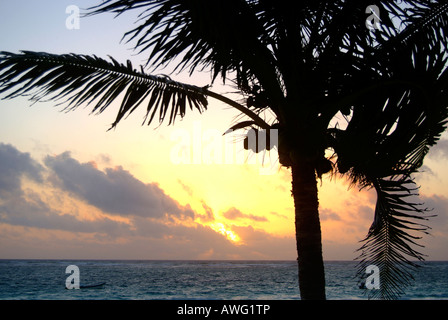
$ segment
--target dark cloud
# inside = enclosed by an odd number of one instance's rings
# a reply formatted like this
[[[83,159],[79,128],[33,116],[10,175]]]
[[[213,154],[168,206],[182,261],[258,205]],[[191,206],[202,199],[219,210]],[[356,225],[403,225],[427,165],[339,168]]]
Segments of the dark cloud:
[[[178,218],[194,218],[194,213],[189,207],[183,208],[175,200],[169,197],[156,183],[146,184],[136,178],[128,171],[124,170],[121,166],[114,168],[106,168],[105,171],[98,170],[93,163],[82,163],[71,157],[69,151],[57,156],[49,156],[45,158],[44,163],[54,174],[52,178],[53,184],[64,190],[68,191],[79,198],[96,207],[106,212],[123,216],[136,216],[158,218],[162,218],[168,216],[174,216]]]
[[[324,221],[331,221],[329,220],[336,221],[340,221],[341,219],[341,217],[336,213],[333,210],[325,208],[323,208],[319,210],[319,215],[321,220]]]
[[[234,207],[231,208],[222,214],[227,219],[231,220],[244,219],[253,220],[251,221],[265,222],[269,220],[265,217],[261,217],[250,214],[246,214]]]
[[[130,226],[124,223],[112,220],[106,217],[90,221],[82,221],[75,215],[60,212],[51,208],[41,198],[37,193],[27,190],[24,196],[11,197],[0,206],[0,222],[12,225],[31,227],[50,230],[59,230],[72,232],[93,233],[102,233],[111,236],[117,236],[131,233]]]
[[[46,168],[33,159],[28,153],[23,153],[10,145],[0,144],[0,222],[12,225],[38,228],[42,229],[89,233],[100,233],[112,236],[127,236],[140,233],[150,234],[155,237],[162,237],[168,233],[169,227],[164,224],[175,221],[172,219],[193,219],[195,214],[189,205],[183,207],[170,197],[156,184],[146,184],[137,179],[121,167],[107,168],[104,172],[98,169],[95,162],[82,163],[71,157],[69,152],[56,156],[47,156],[44,161]],[[26,176],[40,184],[44,191],[49,181],[55,188],[60,197],[67,193],[96,207],[104,213],[109,213],[131,218],[131,224],[110,219],[106,216],[97,217],[93,220],[84,220],[79,218],[77,207],[71,208],[65,208],[63,212],[53,209],[48,202],[37,193],[28,188],[24,190],[21,177]],[[43,179],[44,172],[51,173],[47,181]]]
[[[12,146],[0,144],[0,244],[0,252],[8,252],[13,256],[30,255],[37,257],[44,253],[49,257],[115,258],[174,259],[248,259],[285,258],[294,257],[294,241],[290,238],[281,238],[250,227],[231,227],[243,239],[244,243],[234,243],[224,235],[210,227],[195,222],[192,218],[198,218],[203,222],[215,221],[213,210],[202,200],[202,205],[204,210],[201,214],[195,213],[189,205],[183,206],[169,196],[156,183],[146,184],[136,178],[129,172],[120,167],[99,170],[94,162],[82,163],[72,157],[69,152],[56,156],[47,156],[42,166],[27,153],[22,153]],[[254,221],[267,221],[267,218],[243,213],[234,207],[223,214],[229,219],[248,219]],[[84,219],[86,204],[94,207],[95,215]],[[23,175],[35,181],[39,189],[23,184]],[[58,231],[70,232],[74,237],[66,237]],[[127,218],[123,222],[118,216]],[[111,160],[103,159],[103,164]]]
[[[21,193],[21,178],[25,176],[38,182],[42,182],[42,174],[43,168],[39,163],[32,159],[28,153],[23,153],[18,150],[12,145],[0,143],[0,197],[6,193]]]

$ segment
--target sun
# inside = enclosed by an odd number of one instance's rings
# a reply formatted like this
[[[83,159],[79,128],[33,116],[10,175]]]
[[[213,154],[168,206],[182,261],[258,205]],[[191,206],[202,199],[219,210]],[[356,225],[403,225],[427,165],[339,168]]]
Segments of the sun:
[[[220,233],[226,237],[228,239],[236,244],[241,243],[241,238],[236,234],[232,231],[227,229],[226,228],[222,223],[217,222],[210,225],[210,227],[215,231]]]

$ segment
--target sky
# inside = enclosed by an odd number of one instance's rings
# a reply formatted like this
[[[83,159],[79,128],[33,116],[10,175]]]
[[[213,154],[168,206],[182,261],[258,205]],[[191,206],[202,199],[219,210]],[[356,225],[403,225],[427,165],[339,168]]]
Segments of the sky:
[[[237,120],[238,113],[217,100],[209,100],[209,109],[202,114],[191,112],[174,126],[160,125],[142,126],[144,112],[134,114],[109,131],[119,104],[113,104],[102,115],[92,115],[88,106],[72,112],[62,112],[63,107],[51,102],[32,104],[25,97],[12,100],[0,100],[0,259],[188,259],[293,260],[297,257],[294,235],[294,212],[290,171],[274,162],[264,163],[262,158],[242,151],[242,137],[237,135],[226,138],[221,135]],[[137,55],[130,45],[120,41],[125,32],[131,30],[136,20],[134,13],[117,18],[107,14],[85,18],[74,24],[72,6],[85,8],[100,1],[52,0],[0,0],[0,50],[14,52],[23,50],[65,53],[94,54],[105,59],[109,54],[122,63],[129,59],[136,66],[145,63],[145,54]],[[376,196],[372,190],[362,190],[352,187],[342,178],[324,176],[318,183],[324,260],[353,260],[372,222]],[[447,180],[448,138],[445,134],[439,144],[431,150],[416,181],[421,186],[420,199],[438,215],[428,221],[432,233],[421,240],[428,260],[448,260],[448,184]],[[210,84],[210,75],[204,71],[191,75],[182,73],[169,75],[175,80],[202,86]],[[222,150],[229,160],[220,162],[211,157],[213,150]],[[211,90],[225,94],[235,89],[216,83]],[[169,70],[154,70],[152,74],[166,74]]]

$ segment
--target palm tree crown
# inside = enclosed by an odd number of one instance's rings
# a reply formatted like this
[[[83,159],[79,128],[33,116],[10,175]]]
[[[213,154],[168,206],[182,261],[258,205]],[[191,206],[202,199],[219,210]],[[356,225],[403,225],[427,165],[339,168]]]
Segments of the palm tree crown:
[[[322,264],[316,182],[316,178],[330,172],[347,176],[353,184],[363,188],[374,188],[378,194],[373,223],[360,249],[360,275],[368,264],[377,264],[381,271],[382,288],[372,293],[383,298],[394,298],[403,292],[403,285],[412,279],[413,260],[423,260],[423,255],[415,249],[419,237],[416,232],[427,232],[428,228],[422,222],[428,218],[425,208],[410,199],[417,191],[411,175],[418,171],[429,148],[435,144],[446,127],[448,107],[448,76],[446,65],[448,42],[448,3],[434,0],[376,0],[300,1],[291,6],[276,0],[108,0],[88,10],[88,15],[110,12],[119,15],[133,9],[141,11],[139,25],[124,36],[142,54],[147,54],[147,65],[155,69],[173,63],[176,70],[188,70],[191,74],[200,69],[210,70],[213,79],[232,80],[246,99],[243,105],[211,91],[208,86],[200,87],[179,83],[165,76],[153,76],[133,69],[132,64],[123,65],[112,59],[110,63],[100,58],[77,55],[56,55],[26,51],[19,54],[2,52],[0,60],[0,93],[10,91],[6,98],[29,94],[37,100],[47,96],[69,102],[67,108],[75,108],[84,103],[95,103],[93,111],[101,112],[117,99],[123,99],[113,126],[142,104],[147,108],[146,122],[151,123],[155,119],[173,124],[177,117],[183,117],[189,107],[202,113],[207,107],[207,97],[216,98],[233,106],[250,118],[233,127],[239,129],[250,127],[256,130],[274,128],[279,130],[278,150],[281,164],[292,169],[294,198],[296,209],[296,227],[302,297],[324,298],[323,291],[308,294],[312,287],[325,287],[320,273],[307,282],[310,266]],[[371,29],[365,25],[372,5],[378,10],[380,22]],[[269,109],[275,116],[275,121],[268,123],[259,115]],[[348,122],[344,128],[334,122],[336,115],[342,115]],[[334,154],[331,158],[325,157],[329,150]]]

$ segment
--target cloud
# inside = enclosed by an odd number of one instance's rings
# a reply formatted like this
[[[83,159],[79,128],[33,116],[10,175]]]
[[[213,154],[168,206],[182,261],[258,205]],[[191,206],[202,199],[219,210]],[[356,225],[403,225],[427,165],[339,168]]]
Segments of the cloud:
[[[266,222],[269,220],[265,217],[261,217],[250,214],[246,214],[242,212],[234,207],[230,208],[230,209],[223,213],[223,215],[226,219],[231,220],[246,219],[259,222]]]
[[[178,221],[193,221],[195,213],[189,205],[183,206],[169,196],[156,184],[146,184],[142,182],[121,167],[106,168],[104,172],[98,169],[94,162],[82,163],[71,157],[69,151],[57,156],[47,156],[44,160],[45,167],[36,161],[27,153],[23,153],[10,145],[0,144],[0,224],[33,228],[44,230],[56,230],[79,233],[93,233],[106,235],[113,238],[143,235],[147,237],[162,238],[171,232],[169,224]],[[25,186],[21,177],[26,176],[37,182],[36,190]],[[122,217],[129,220],[116,219],[112,216]],[[68,201],[71,205],[67,207],[64,201]],[[206,215],[210,220],[210,212]],[[90,210],[95,212],[80,212]],[[43,176],[49,177],[46,181]]]
[[[202,205],[202,206],[205,211],[205,215],[200,215],[201,220],[205,222],[207,222],[214,221],[215,219],[212,208],[211,208],[206,204],[204,200],[201,201]]]
[[[196,217],[202,222],[210,222],[215,220],[213,211],[202,199],[203,215],[193,211],[190,205],[182,206],[174,199],[169,196],[155,183],[146,184],[121,167],[98,169],[94,161],[82,163],[72,157],[69,152],[54,156],[46,156],[42,164],[10,145],[0,144],[0,151],[0,207],[0,254],[10,257],[41,257],[53,258],[57,257],[78,258],[187,259],[245,259],[270,258],[270,252],[287,260],[290,253],[285,247],[286,241],[262,231],[244,228],[238,229],[246,239],[244,245],[232,242],[224,235],[210,227],[197,222]],[[234,208],[226,213],[236,219],[248,219],[267,222],[266,218],[245,214]],[[23,175],[36,182],[30,185],[24,183]],[[263,253],[264,247],[256,247],[261,243],[266,243],[269,252]]]
[[[423,207],[428,209],[427,215],[431,216],[428,221],[428,224],[432,226],[436,230],[443,230],[444,233],[448,234],[448,197],[442,195],[438,195],[434,194],[429,196],[423,195],[419,198],[423,201]]]
[[[105,212],[122,216],[135,216],[157,218],[161,219],[167,216],[182,218],[194,218],[194,212],[188,207],[181,207],[178,202],[170,197],[155,183],[146,184],[134,177],[130,172],[125,170],[120,166],[113,168],[106,168],[105,171],[98,170],[93,163],[81,163],[72,157],[68,151],[62,154],[55,156],[47,156],[44,161],[45,165],[52,170],[53,174],[51,181],[56,186],[68,192]]]
[[[296,243],[294,237],[290,236],[283,237],[270,234],[261,229],[257,229],[251,226],[232,226],[232,230],[239,235],[244,244],[240,246],[237,251],[242,257],[253,257],[257,259],[289,259],[293,260],[297,258]]]
[[[20,226],[51,230],[60,230],[74,232],[103,232],[109,234],[116,234],[130,227],[124,224],[104,217],[88,223],[79,219],[76,215],[65,212],[52,208],[40,194],[25,186],[22,178],[25,177],[34,182],[42,189],[46,188],[44,177],[46,173],[46,168],[30,157],[30,153],[23,153],[13,146],[0,143],[0,223],[15,226]]]
[[[277,217],[284,219],[288,219],[288,216],[282,214],[276,213],[278,212],[271,211],[270,214]]]
[[[191,187],[182,182],[183,181],[179,179],[177,180],[178,182],[181,186],[184,191],[191,197],[193,197],[193,191]]]
[[[66,258],[143,259],[296,259],[295,239],[292,234],[285,237],[249,226],[238,226],[237,224],[254,222],[265,222],[274,217],[289,218],[276,212],[269,212],[267,217],[248,214],[234,207],[222,213],[222,217],[227,219],[226,229],[236,234],[241,241],[233,242],[212,225],[206,225],[216,220],[212,209],[205,200],[201,200],[202,208],[196,213],[189,204],[181,205],[155,183],[145,183],[120,166],[98,169],[113,163],[111,158],[98,156],[83,164],[68,152],[58,155],[45,157],[41,164],[27,153],[21,152],[11,145],[0,144],[0,257]],[[374,193],[349,192],[348,198],[341,198],[340,202],[323,205],[320,210],[326,259],[346,259],[367,232],[372,221],[376,197]],[[448,228],[448,198],[441,195],[421,196],[427,206],[432,208],[439,216],[429,221],[433,237],[424,237],[424,243],[431,258],[445,259]],[[98,161],[98,168],[93,161]]]
[[[341,219],[341,217],[336,213],[333,210],[325,208],[323,208],[319,210],[319,215],[321,220],[324,221],[329,221],[331,220],[336,221],[340,221]]]
[[[130,226],[122,222],[112,220],[106,217],[89,221],[84,221],[75,215],[66,213],[53,209],[41,199],[40,195],[28,189],[23,196],[11,197],[0,206],[0,222],[18,226],[23,226],[49,230],[59,230],[72,232],[91,233],[102,233],[111,236],[116,236],[130,233]]]
[[[37,162],[31,158],[30,154],[21,152],[11,145],[0,143],[0,196],[5,193],[21,193],[21,178],[25,176],[37,182],[42,182],[42,175],[43,167]]]
[[[440,139],[435,146],[431,147],[428,157],[435,159],[444,159],[448,158],[448,140],[446,139]]]
[[[427,221],[421,221],[421,223],[430,227],[429,235],[423,235],[423,238],[417,243],[424,245],[425,248],[419,250],[427,256],[427,260],[446,260],[446,248],[448,240],[448,197],[444,195],[434,194],[432,195],[421,195],[420,200],[424,203],[424,207],[432,211],[426,212],[429,217]],[[418,235],[422,237],[422,234]]]

